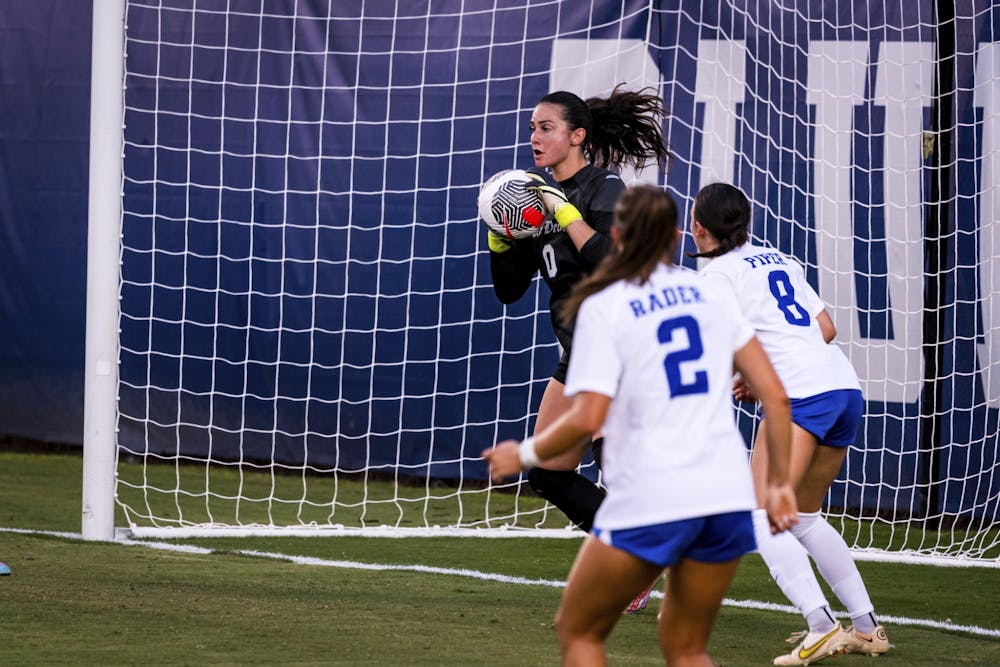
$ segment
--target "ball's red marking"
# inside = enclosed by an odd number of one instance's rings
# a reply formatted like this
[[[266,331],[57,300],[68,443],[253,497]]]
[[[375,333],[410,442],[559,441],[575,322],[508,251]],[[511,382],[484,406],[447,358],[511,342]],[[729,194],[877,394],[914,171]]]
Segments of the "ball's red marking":
[[[523,209],[521,214],[523,219],[533,227],[538,227],[544,222],[544,214],[536,208],[532,206],[528,206]]]

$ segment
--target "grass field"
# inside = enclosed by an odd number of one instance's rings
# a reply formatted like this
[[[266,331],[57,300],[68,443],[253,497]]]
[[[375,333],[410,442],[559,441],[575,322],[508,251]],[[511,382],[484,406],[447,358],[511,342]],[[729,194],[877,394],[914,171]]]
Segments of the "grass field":
[[[0,655],[1,665],[106,664],[547,665],[559,662],[552,617],[579,540],[455,538],[295,538],[187,539],[169,545],[90,543],[54,533],[79,531],[81,460],[78,456],[0,452],[0,560],[11,566],[12,576],[0,578],[0,608],[5,616]],[[1000,665],[1000,569],[954,568],[862,562],[860,566],[895,648],[877,665]],[[712,639],[712,655],[722,665],[766,665],[785,648],[782,639],[802,624],[796,615],[780,609],[752,608],[787,605],[756,555],[744,559]],[[608,644],[611,665],[661,664],[655,637],[655,609],[621,620]],[[839,656],[820,664],[868,665],[869,657]]]

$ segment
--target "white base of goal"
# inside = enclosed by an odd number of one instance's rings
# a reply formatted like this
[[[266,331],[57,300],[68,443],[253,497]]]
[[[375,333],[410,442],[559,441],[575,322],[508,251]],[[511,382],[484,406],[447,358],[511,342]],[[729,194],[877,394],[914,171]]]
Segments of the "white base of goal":
[[[154,538],[165,539],[247,537],[365,537],[392,538],[431,537],[532,538],[569,539],[583,538],[586,534],[571,527],[560,529],[514,528],[405,527],[377,526],[368,527],[330,526],[300,526],[294,527],[266,526],[220,527],[205,525],[185,527],[144,527],[120,528],[116,530],[116,539],[131,538]]]

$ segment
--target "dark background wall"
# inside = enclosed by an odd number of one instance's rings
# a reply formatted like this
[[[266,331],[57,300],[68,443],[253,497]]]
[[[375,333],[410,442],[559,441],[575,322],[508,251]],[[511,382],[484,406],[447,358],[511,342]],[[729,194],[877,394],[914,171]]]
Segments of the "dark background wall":
[[[81,443],[82,435],[90,76],[91,4],[72,0],[39,0],[6,3],[0,13],[0,433],[59,443]]]

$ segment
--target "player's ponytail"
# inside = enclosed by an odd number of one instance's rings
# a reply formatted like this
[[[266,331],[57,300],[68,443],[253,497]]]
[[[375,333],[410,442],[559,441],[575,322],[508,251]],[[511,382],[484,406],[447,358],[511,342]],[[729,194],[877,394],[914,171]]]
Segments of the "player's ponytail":
[[[696,195],[694,201],[694,215],[696,220],[711,233],[720,244],[712,250],[702,253],[687,253],[691,257],[702,257],[709,258],[721,256],[733,249],[741,246],[748,241],[750,214],[750,203],[740,189],[728,183],[713,183],[703,187]]]
[[[586,102],[593,119],[593,128],[588,132],[585,152],[592,163],[599,167],[617,169],[628,164],[639,170],[653,161],[665,167],[669,161],[669,152],[662,130],[661,123],[666,114],[665,105],[654,89],[648,88],[637,91],[623,90],[620,83],[607,98],[589,97]]]
[[[559,313],[562,320],[568,324],[574,320],[584,299],[619,280],[626,280],[644,284],[660,262],[672,264],[678,236],[678,216],[676,206],[671,196],[660,188],[650,185],[638,185],[627,189],[620,195],[615,207],[613,227],[617,236],[614,245],[592,274],[575,285]]]
[[[573,93],[566,91],[556,91],[545,96],[538,102],[559,105],[562,109],[562,115],[571,131],[581,128],[585,130],[585,139],[582,148],[587,160],[598,167],[616,170],[627,164],[639,169],[654,161],[664,167],[669,161],[670,155],[663,134],[661,124],[666,114],[665,105],[652,88],[635,91],[623,90],[620,83],[607,98],[591,97],[585,101]]]

